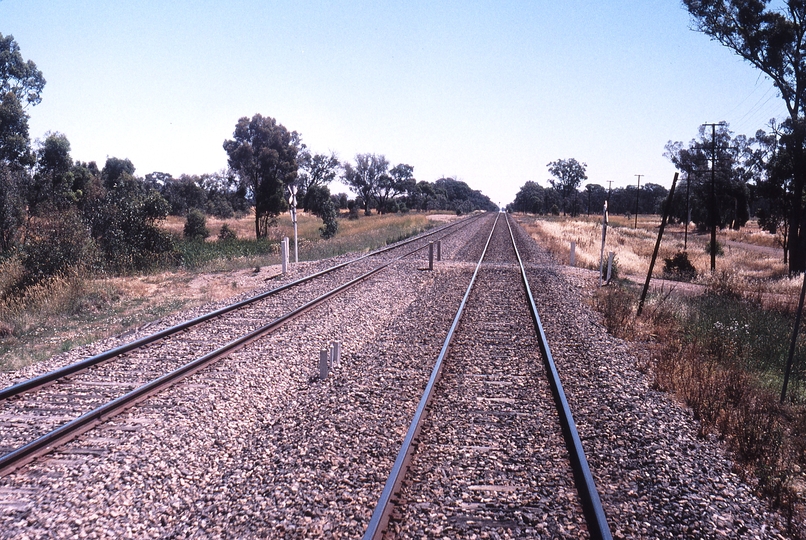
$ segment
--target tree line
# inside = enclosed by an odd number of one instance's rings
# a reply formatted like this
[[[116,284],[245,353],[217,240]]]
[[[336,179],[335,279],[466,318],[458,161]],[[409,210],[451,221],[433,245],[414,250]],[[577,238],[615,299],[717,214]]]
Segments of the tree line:
[[[94,162],[74,161],[66,135],[51,131],[33,145],[28,134],[28,109],[39,104],[46,79],[33,61],[24,59],[13,37],[0,35],[0,262],[16,256],[23,269],[16,283],[22,288],[49,277],[90,268],[118,272],[145,269],[159,264],[181,264],[179,239],[157,227],[169,215],[186,216],[185,236],[190,240],[206,237],[205,215],[227,218],[254,212],[256,239],[265,239],[280,214],[288,209],[294,193],[296,206],[322,218],[321,237],[330,238],[338,231],[339,210],[349,210],[350,218],[357,219],[361,208],[365,214],[427,210],[447,210],[463,213],[497,208],[488,198],[457,179],[443,178],[434,182],[416,181],[411,164],[390,165],[383,155],[358,154],[353,162],[341,162],[335,154],[313,153],[303,142],[299,133],[290,131],[274,119],[258,114],[238,119],[231,139],[223,143],[229,169],[215,173],[175,177],[159,171],[138,177],[134,164],[126,158],[109,157],[101,168]],[[340,177],[355,195],[352,199],[343,193],[331,195],[328,184]],[[235,236],[230,229],[222,229],[222,240]]]
[[[355,155],[354,162],[341,162],[335,154],[313,154],[302,141],[298,132],[289,130],[272,118],[256,114],[252,118],[244,117],[239,119],[232,137],[222,144],[228,156],[228,165],[252,198],[255,209],[255,233],[258,238],[264,237],[278,216],[287,209],[288,194],[294,190],[298,207],[311,212],[323,219],[322,236],[328,238],[337,231],[336,208],[349,209],[351,219],[357,219],[361,208],[368,217],[374,208],[377,213],[404,212],[410,210],[450,210],[461,214],[479,210],[494,210],[498,207],[485,195],[454,178],[442,178],[432,183],[415,179],[413,166],[403,163],[391,166],[385,156],[367,153]],[[351,200],[343,194],[331,195],[327,185],[340,177],[356,197]]]
[[[700,127],[698,136],[687,144],[669,141],[665,154],[683,174],[670,211],[674,219],[691,221],[703,229],[712,226],[740,228],[754,217],[761,227],[778,237],[790,273],[806,271],[806,54],[806,3],[799,0],[772,4],[769,0],[683,0],[696,29],[728,48],[770,79],[786,105],[788,116],[781,121],[771,120],[768,127],[757,131],[754,136],[734,135],[725,123]],[[562,211],[579,212],[588,197],[600,209],[604,192],[603,188],[595,184],[588,185],[584,193],[563,183],[564,175],[554,175],[550,188],[544,188],[531,181],[524,185],[510,208],[518,211],[539,212]],[[611,211],[619,213],[630,211],[628,190],[635,189],[627,187],[619,198],[618,189],[609,194]],[[644,206],[639,195],[639,212],[659,211],[662,196]],[[652,191],[661,196],[662,191],[653,186]]]
[[[784,263],[789,262],[793,224],[790,218],[792,211],[795,161],[787,149],[790,132],[789,123],[779,124],[771,122],[769,131],[758,130],[754,137],[733,134],[727,123],[700,126],[697,137],[687,143],[671,141],[667,143],[664,154],[682,174],[669,209],[669,219],[673,222],[690,222],[703,232],[714,222],[718,228],[740,229],[753,217],[761,228],[775,235],[783,251]],[[580,189],[581,183],[586,179],[585,164],[572,159],[549,163],[548,168],[553,177],[546,188],[531,180],[522,186],[508,209],[512,211],[542,214],[563,212],[575,215],[582,213],[600,213],[606,200],[609,212],[614,214],[661,213],[668,196],[668,189],[650,182],[640,187],[630,186],[609,191],[599,184],[590,183]]]
[[[637,185],[610,190],[599,184],[589,183],[581,189],[582,183],[587,180],[586,165],[572,158],[558,160],[547,165],[552,178],[548,179],[548,186],[544,187],[534,181],[527,181],[519,190],[513,202],[507,206],[507,211],[540,214],[563,214],[575,216],[582,214],[601,214],[605,201],[608,201],[609,213],[628,215],[635,213],[647,214],[658,213],[669,192],[664,186],[648,182],[639,189]]]

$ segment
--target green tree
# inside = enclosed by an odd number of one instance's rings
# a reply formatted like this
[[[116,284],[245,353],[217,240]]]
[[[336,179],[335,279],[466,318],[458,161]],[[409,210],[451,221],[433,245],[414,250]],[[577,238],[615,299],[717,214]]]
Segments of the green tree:
[[[379,177],[373,192],[375,198],[378,204],[378,211],[382,213],[396,211],[398,206],[397,204],[393,204],[394,198],[413,189],[417,182],[413,174],[413,166],[406,164],[399,164],[394,167],[386,174]]]
[[[332,153],[330,155],[320,154],[311,154],[307,148],[303,148],[298,155],[298,161],[301,173],[298,174],[296,184],[298,188],[297,195],[297,201],[305,201],[305,195],[310,188],[317,186],[326,186],[337,177],[341,168],[341,164],[336,154]],[[309,211],[310,209],[303,206],[304,210]]]
[[[183,232],[184,237],[189,240],[202,241],[210,236],[210,232],[206,225],[206,216],[202,211],[196,208],[192,208],[187,212],[186,221]]]
[[[349,163],[343,163],[343,173],[342,177],[347,185],[356,195],[361,197],[363,201],[364,213],[368,216],[371,214],[370,205],[373,200],[376,187],[381,178],[387,174],[389,164],[384,155],[366,154],[357,154],[355,157],[355,166]]]
[[[337,219],[338,213],[334,204],[331,198],[329,189],[325,186],[315,186],[309,188],[306,194],[304,204],[312,212],[323,220],[323,225],[319,230],[321,235],[324,239],[328,239],[334,236],[338,229],[338,224]]]
[[[717,127],[713,133],[705,126],[699,126],[699,139],[694,139],[685,147],[682,142],[667,142],[665,155],[683,174],[681,185],[677,192],[672,211],[674,216],[682,221],[687,220],[685,195],[689,192],[689,207],[692,221],[703,229],[711,224],[711,161],[713,152],[716,158],[713,174],[715,192],[716,214],[714,218],[718,227],[731,227],[737,230],[749,220],[749,193],[747,184],[758,180],[763,167],[758,162],[758,156],[753,149],[757,142],[742,135],[734,137],[726,124]],[[664,187],[648,184],[641,189],[651,199],[649,203],[653,208],[656,213],[667,193]],[[654,186],[658,192],[654,197],[649,196],[650,186]],[[641,210],[647,210],[646,203]]]
[[[0,162],[19,168],[27,167],[34,163],[34,157],[31,151],[28,129],[28,117],[22,106],[13,93],[9,92],[4,96],[0,96]]]
[[[33,165],[33,157],[30,151],[30,144],[28,132],[28,116],[24,110],[29,106],[34,106],[41,102],[41,93],[46,82],[41,72],[31,60],[25,61],[20,52],[19,46],[11,35],[6,36],[0,35],[0,162],[19,167]]]
[[[53,210],[64,210],[76,204],[79,196],[74,190],[75,178],[73,172],[73,163],[70,153],[70,144],[66,136],[58,132],[54,133],[48,132],[44,140],[36,152],[36,168],[28,192],[29,213],[36,214]]]
[[[25,223],[26,217],[26,205],[22,187],[26,175],[24,171],[10,166],[0,160],[0,253],[5,253],[16,247],[20,237],[20,233]]]
[[[133,176],[136,169],[132,162],[128,159],[123,159],[111,157],[106,160],[104,167],[101,172],[101,177],[104,187],[108,189],[115,189],[123,175]]]
[[[125,172],[116,177],[114,189],[107,190],[103,198],[92,201],[84,210],[84,218],[90,226],[92,236],[102,250],[108,266],[119,271],[148,269],[156,265],[176,262],[179,256],[172,236],[159,228],[158,223],[168,215],[170,207],[167,201],[155,190],[149,187],[142,181]]]
[[[41,93],[46,82],[41,72],[31,60],[25,61],[20,53],[19,46],[15,41],[12,35],[4,36],[0,33],[0,94],[5,95],[9,93],[14,94],[18,101],[26,107],[30,105],[38,105],[41,101]]]
[[[510,208],[513,212],[521,212],[537,214],[541,214],[545,212],[544,203],[544,189],[537,182],[531,181],[527,181],[520,189],[516,195],[515,199]]]
[[[784,122],[789,135],[782,141],[792,162],[792,181],[785,194],[789,202],[788,234],[789,272],[806,271],[806,212],[804,206],[804,191],[806,187],[806,120],[803,113],[806,100],[806,3],[799,0],[788,0],[773,8],[769,8],[770,0],[683,0],[699,31],[704,33],[731,50],[770,78],[784,101],[790,117]]]
[[[563,203],[563,213],[566,213],[568,201],[581,185],[583,181],[587,179],[586,170],[586,164],[578,162],[575,158],[561,159],[547,164],[549,172],[554,178],[549,180],[552,187],[560,193]]]
[[[282,124],[278,124],[275,119],[255,114],[251,120],[247,117],[240,118],[233,133],[233,139],[224,141],[223,146],[228,155],[228,163],[231,169],[236,172],[242,183],[250,190],[255,202],[255,229],[257,239],[268,236],[268,227],[276,221],[276,217],[287,207],[284,197],[286,186],[293,184],[296,179],[298,167],[296,159],[300,143],[297,132],[289,132]]]

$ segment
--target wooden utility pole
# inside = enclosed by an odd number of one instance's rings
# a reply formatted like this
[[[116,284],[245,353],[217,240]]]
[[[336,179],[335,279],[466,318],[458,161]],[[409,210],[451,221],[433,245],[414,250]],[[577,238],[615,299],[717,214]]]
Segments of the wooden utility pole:
[[[711,228],[711,238],[710,242],[711,260],[711,272],[715,271],[716,245],[717,208],[716,206],[715,185],[716,142],[715,133],[715,127],[725,125],[725,121],[718,123],[706,123],[702,125],[712,127],[712,147],[711,170],[710,210]]]
[[[612,189],[612,181],[607,181],[608,183],[608,189],[607,202],[609,203],[611,193]]]
[[[640,316],[642,312],[649,286],[652,274],[661,243],[662,237],[667,221],[669,215],[671,211],[673,197],[679,173],[675,172],[672,184],[667,199],[666,203],[663,208],[662,221],[659,230],[658,236],[650,263],[648,272],[644,287],[639,302],[636,316]]]
[[[687,170],[686,191],[686,209],[685,218],[686,220],[684,232],[684,251],[688,250],[687,249],[687,235],[690,218],[690,187],[692,172]]]
[[[636,200],[635,217],[635,221],[634,228],[637,228],[637,222],[639,206],[640,184],[640,180],[643,175],[639,174],[635,174],[638,178],[637,189]]]

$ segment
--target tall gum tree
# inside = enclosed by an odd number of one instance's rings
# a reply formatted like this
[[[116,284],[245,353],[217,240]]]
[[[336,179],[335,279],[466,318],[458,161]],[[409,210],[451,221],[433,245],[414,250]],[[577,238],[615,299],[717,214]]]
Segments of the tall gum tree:
[[[34,106],[41,102],[41,93],[46,82],[41,72],[32,60],[24,61],[19,46],[11,35],[4,36],[0,33],[0,161],[12,167],[33,166],[34,158],[30,150],[30,143],[28,133],[28,116],[24,111],[29,106]]]
[[[228,155],[228,165],[253,194],[255,205],[255,226],[256,238],[265,238],[268,234],[268,229],[279,214],[287,208],[284,196],[286,187],[294,183],[297,177],[298,167],[296,159],[300,144],[299,135],[295,132],[290,132],[273,118],[255,114],[251,119],[244,117],[240,118],[233,133],[233,139],[224,141],[223,146]]]
[[[788,195],[790,206],[788,243],[790,272],[806,271],[806,215],[803,199],[806,180],[806,152],[803,147],[806,140],[806,119],[804,115],[804,101],[806,89],[806,3],[802,0],[788,0],[776,3],[781,8],[769,8],[770,0],[683,0],[698,30],[724,45],[770,78],[786,104],[789,116],[785,123],[790,135],[781,141],[793,162],[791,185]]]

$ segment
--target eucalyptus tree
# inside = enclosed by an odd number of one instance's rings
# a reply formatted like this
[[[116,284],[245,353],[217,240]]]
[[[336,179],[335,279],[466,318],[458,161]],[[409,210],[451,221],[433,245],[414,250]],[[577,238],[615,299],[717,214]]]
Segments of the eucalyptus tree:
[[[34,157],[31,152],[28,131],[28,116],[24,110],[29,106],[35,106],[41,102],[41,94],[46,82],[41,72],[33,61],[23,59],[19,46],[11,35],[4,36],[0,33],[0,161],[13,167],[30,166],[34,164]]]
[[[586,164],[579,162],[573,158],[561,159],[547,164],[549,172],[554,178],[548,180],[556,191],[560,193],[563,203],[563,212],[566,212],[567,200],[571,198],[575,194],[583,181],[587,179],[586,170]]]
[[[298,155],[297,159],[300,171],[295,182],[297,186],[297,201],[303,201],[303,209],[307,211],[312,210],[304,205],[307,191],[314,187],[325,187],[338,177],[341,168],[341,164],[336,153],[324,154],[312,153],[306,148],[302,148]]]
[[[789,271],[793,272],[806,271],[806,208],[804,204],[806,184],[806,120],[804,116],[806,101],[806,3],[801,0],[786,0],[771,7],[771,0],[682,0],[696,24],[697,29],[731,50],[771,79],[787,107],[788,117],[782,124],[788,135],[781,142],[792,163],[791,183],[784,195],[788,200],[788,227]]]
[[[373,154],[357,154],[355,157],[355,166],[347,162],[343,164],[343,172],[342,177],[345,182],[354,193],[362,199],[365,215],[369,216],[371,214],[370,205],[374,199],[378,183],[382,181],[387,174],[389,164],[385,156]]]
[[[288,207],[285,198],[285,189],[296,181],[298,169],[297,156],[300,143],[299,135],[295,132],[290,132],[273,118],[255,114],[251,119],[242,116],[237,123],[233,135],[233,139],[225,140],[223,146],[228,155],[228,165],[237,175],[243,185],[251,192],[255,206],[255,228],[256,238],[266,238],[269,226],[276,223],[276,217]]]

